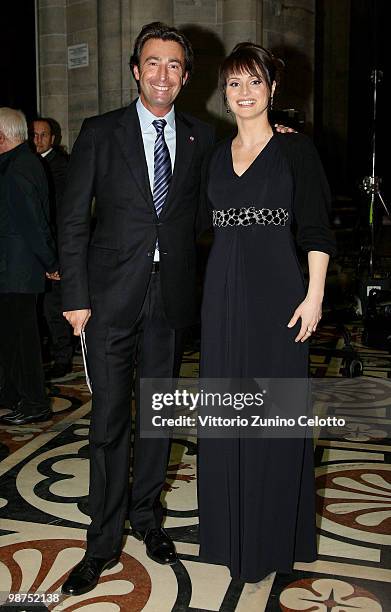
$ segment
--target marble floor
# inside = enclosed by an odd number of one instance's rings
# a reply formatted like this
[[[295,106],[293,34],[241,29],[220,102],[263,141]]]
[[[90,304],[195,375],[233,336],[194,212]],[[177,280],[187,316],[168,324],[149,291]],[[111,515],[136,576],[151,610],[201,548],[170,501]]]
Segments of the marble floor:
[[[86,526],[89,522],[87,496],[90,399],[80,358],[75,356],[73,372],[49,387],[55,414],[53,420],[43,424],[17,427],[0,426],[0,597],[5,600],[8,593],[25,592],[45,594],[40,604],[19,603],[17,607],[0,606],[0,610],[79,610],[85,612],[139,611],[152,612],[278,612],[306,611],[311,612],[391,612],[391,405],[390,354],[368,349],[360,344],[360,325],[351,325],[352,338],[364,359],[364,377],[355,379],[339,378],[339,391],[345,398],[340,405],[325,384],[322,389],[337,414],[350,416],[345,430],[321,432],[315,449],[319,558],[314,564],[297,563],[291,575],[271,575],[257,585],[233,581],[226,567],[201,563],[198,557],[196,478],[196,438],[174,439],[164,494],[164,505],[168,508],[164,526],[176,543],[180,562],[172,567],[160,566],[149,560],[141,543],[128,535],[119,563],[105,572],[98,586],[85,596],[65,598],[59,596],[59,588],[69,570],[83,555]],[[340,359],[326,349],[324,354],[313,355],[311,361],[312,375],[327,384],[327,377],[339,377],[343,366]],[[327,348],[338,347],[340,342],[331,329],[324,327],[314,342]],[[188,351],[183,359],[182,376],[197,376],[197,352]]]

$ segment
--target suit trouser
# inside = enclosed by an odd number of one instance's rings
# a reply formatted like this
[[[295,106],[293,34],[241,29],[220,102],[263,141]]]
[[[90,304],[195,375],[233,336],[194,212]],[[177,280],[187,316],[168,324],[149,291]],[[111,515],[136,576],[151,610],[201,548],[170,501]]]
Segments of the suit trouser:
[[[129,479],[131,412],[131,395],[133,372],[136,366],[136,378],[149,377],[161,377],[170,378],[178,375],[182,351],[183,331],[170,328],[165,316],[160,287],[160,275],[152,274],[142,309],[136,323],[129,328],[104,326],[93,314],[86,328],[89,367],[93,391],[89,444],[90,463],[89,513],[92,520],[87,532],[87,548],[90,553],[105,558],[118,553],[121,549],[125,518],[129,517],[132,528],[143,530],[160,526],[163,514],[160,496],[165,480],[169,455],[169,438],[150,439],[140,438],[138,430],[138,419],[136,419],[133,466],[133,481],[129,511]]]
[[[51,340],[51,352],[55,363],[67,364],[71,362],[73,353],[72,333],[72,329],[70,325],[62,315],[63,310],[62,306],[61,291],[61,281],[51,281],[50,288],[44,295],[43,306],[45,318],[50,332]]]
[[[46,393],[41,355],[41,347],[37,319],[37,294],[7,293],[0,293],[0,359],[4,372],[5,385],[2,394],[1,402],[8,407],[12,407],[20,402],[18,407],[26,415],[36,414],[49,407],[49,400]]]

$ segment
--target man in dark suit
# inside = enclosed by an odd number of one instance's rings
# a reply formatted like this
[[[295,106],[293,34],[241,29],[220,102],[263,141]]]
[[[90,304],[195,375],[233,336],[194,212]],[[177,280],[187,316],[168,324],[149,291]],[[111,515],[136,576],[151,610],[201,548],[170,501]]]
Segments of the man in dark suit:
[[[63,586],[63,594],[77,595],[93,589],[102,571],[116,562],[120,554],[125,520],[129,516],[135,538],[144,540],[149,557],[162,564],[174,564],[177,559],[174,544],[161,526],[163,512],[159,497],[165,481],[169,450],[169,440],[140,438],[138,418],[136,428],[130,513],[128,499],[131,388],[132,370],[137,366],[137,377],[174,377],[178,374],[181,356],[183,330],[196,322],[195,277],[196,268],[195,229],[199,197],[201,163],[214,140],[214,129],[199,120],[174,110],[174,100],[190,76],[193,57],[190,44],[179,31],[159,23],[144,26],[136,41],[131,65],[141,96],[129,106],[85,121],[74,147],[70,161],[67,187],[59,217],[59,237],[64,313],[77,335],[86,327],[89,367],[93,391],[90,433],[90,476],[89,509],[92,521],[87,533],[87,552],[80,564],[74,568]],[[90,203],[95,196],[96,228],[90,237]]]
[[[5,373],[5,386],[2,390],[2,405],[11,409],[10,413],[3,415],[0,420],[8,425],[17,425],[48,420],[52,416],[45,389],[36,312],[37,295],[44,291],[45,277],[58,278],[55,248],[48,221],[49,210],[47,181],[42,165],[31,151],[27,142],[27,127],[25,117],[20,111],[4,107],[0,111],[0,360]]]
[[[52,226],[56,231],[56,224],[57,210],[60,205],[65,189],[68,161],[68,156],[55,145],[55,134],[53,122],[50,118],[39,118],[31,123],[31,135],[37,152],[41,157],[47,176],[49,189],[50,219]],[[72,328],[62,315],[63,310],[61,299],[61,281],[51,281],[44,294],[43,308],[51,338],[51,351],[54,363],[47,374],[47,379],[54,381],[61,379],[72,370],[73,345],[72,340]]]

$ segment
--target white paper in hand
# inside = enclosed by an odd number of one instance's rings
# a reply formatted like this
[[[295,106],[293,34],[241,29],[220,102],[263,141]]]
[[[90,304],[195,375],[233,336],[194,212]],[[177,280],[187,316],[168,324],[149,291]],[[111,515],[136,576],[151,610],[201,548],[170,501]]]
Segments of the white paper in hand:
[[[86,381],[86,383],[91,394],[92,394],[92,386],[88,371],[87,352],[87,347],[85,338],[85,334],[84,330],[82,330],[80,336],[82,354],[85,373]]]

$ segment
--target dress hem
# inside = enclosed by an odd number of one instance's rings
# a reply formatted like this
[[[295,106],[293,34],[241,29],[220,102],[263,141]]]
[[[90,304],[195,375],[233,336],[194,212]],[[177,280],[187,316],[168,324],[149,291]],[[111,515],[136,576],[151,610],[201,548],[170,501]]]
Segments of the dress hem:
[[[276,572],[278,574],[292,574],[294,570],[293,565],[289,567],[270,568],[262,570],[257,576],[256,579],[254,576],[248,577],[244,577],[240,574],[237,574],[231,571],[229,564],[220,559],[209,557],[211,556],[200,555],[198,559],[202,562],[211,564],[222,565],[228,568],[232,579],[248,583],[256,583],[263,580],[272,573]],[[312,555],[306,558],[295,559],[293,563],[312,563],[318,560],[318,555]]]

